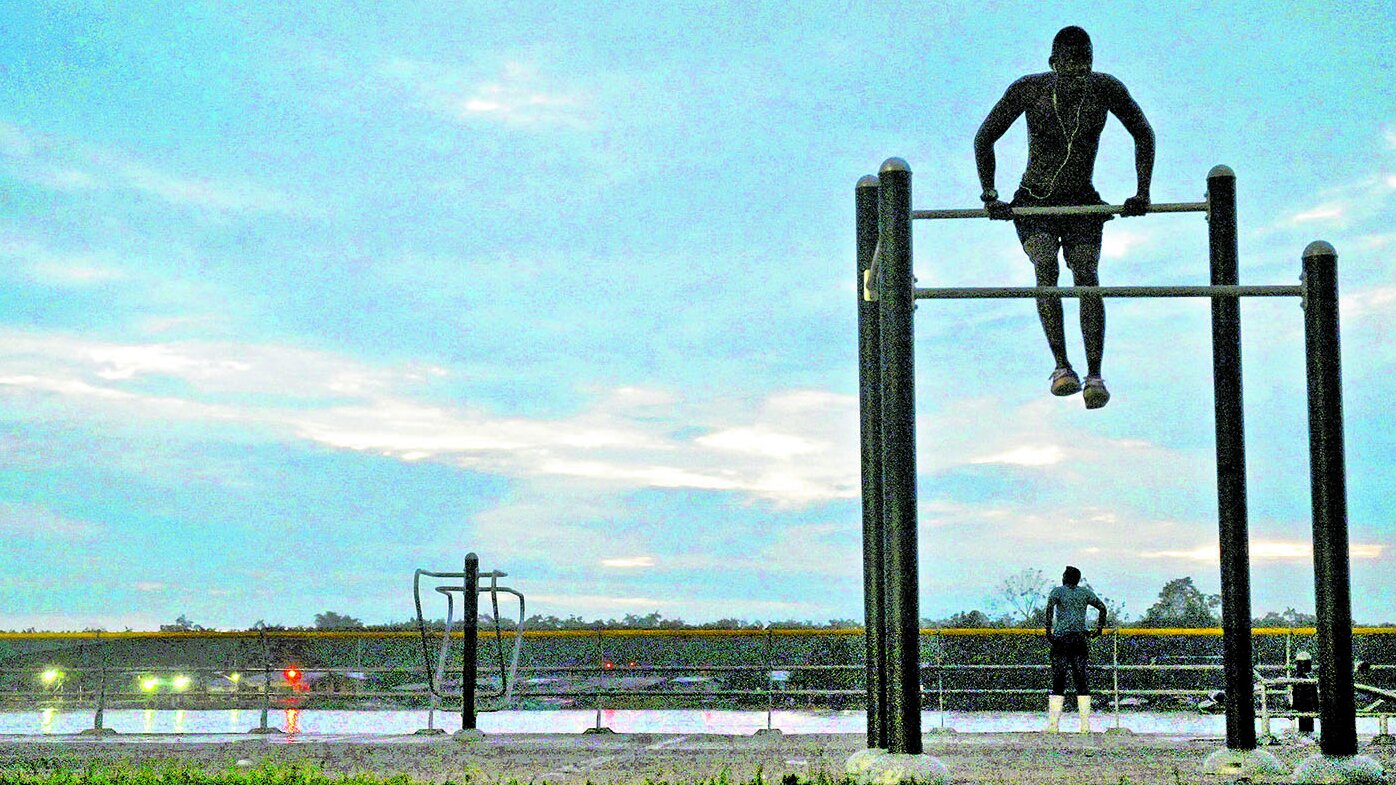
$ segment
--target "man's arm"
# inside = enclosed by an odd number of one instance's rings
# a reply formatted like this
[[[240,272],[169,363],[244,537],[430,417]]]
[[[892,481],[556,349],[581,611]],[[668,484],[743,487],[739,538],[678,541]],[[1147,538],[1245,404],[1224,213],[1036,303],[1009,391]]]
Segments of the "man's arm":
[[[994,145],[1024,112],[1026,107],[1024,99],[1025,85],[1020,79],[1009,87],[1002,98],[993,107],[976,134],[974,140],[975,158],[982,190],[986,194],[995,190],[996,161],[994,151]],[[1011,213],[1001,199],[994,199],[984,202],[991,213],[1001,213],[990,217],[1002,219],[1011,218]]]
[[[1145,115],[1123,84],[1113,77],[1109,77],[1113,83],[1109,108],[1134,139],[1137,182],[1137,194],[1125,201],[1125,209],[1122,214],[1126,216],[1141,215],[1149,205],[1153,164],[1155,156],[1155,135]]]
[[[1093,607],[1097,609],[1099,613],[1095,633],[1096,637],[1103,633],[1108,612],[1106,607],[1102,601],[1097,597],[1093,597],[1087,602]]]
[[[1055,597],[1049,597],[1045,612],[1045,631],[1046,637],[1050,640],[1052,637],[1054,618],[1054,613]]]

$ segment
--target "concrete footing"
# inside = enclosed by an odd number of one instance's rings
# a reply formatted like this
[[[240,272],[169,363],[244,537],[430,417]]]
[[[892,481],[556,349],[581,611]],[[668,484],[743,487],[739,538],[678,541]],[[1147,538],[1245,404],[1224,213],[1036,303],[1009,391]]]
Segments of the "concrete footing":
[[[78,735],[87,736],[100,736],[98,737],[117,735],[118,732],[114,729],[105,727],[92,727],[80,731]]]
[[[1283,775],[1287,772],[1287,768],[1274,754],[1262,749],[1237,749],[1223,748],[1211,753],[1202,765],[1204,773],[1218,775],[1231,775],[1243,777]]]
[[[858,785],[903,785],[909,783],[920,785],[946,785],[951,782],[948,768],[935,757],[924,754],[908,754],[892,753],[879,749],[864,749],[850,756],[845,767],[846,774]]]
[[[1304,785],[1381,785],[1387,782],[1382,766],[1373,758],[1361,755],[1347,756],[1330,756],[1318,754],[1307,758],[1295,767],[1292,782]]]

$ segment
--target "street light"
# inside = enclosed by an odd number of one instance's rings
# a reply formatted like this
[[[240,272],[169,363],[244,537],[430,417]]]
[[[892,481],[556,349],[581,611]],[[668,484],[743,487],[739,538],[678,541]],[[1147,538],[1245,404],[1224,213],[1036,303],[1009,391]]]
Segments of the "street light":
[[[47,686],[52,686],[60,682],[64,675],[62,671],[56,668],[48,668],[40,674],[40,681]]]

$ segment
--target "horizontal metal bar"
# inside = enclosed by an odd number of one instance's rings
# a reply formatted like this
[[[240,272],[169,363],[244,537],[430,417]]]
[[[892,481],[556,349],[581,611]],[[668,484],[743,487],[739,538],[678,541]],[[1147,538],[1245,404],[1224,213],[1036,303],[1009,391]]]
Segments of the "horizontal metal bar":
[[[1072,206],[1013,207],[1014,216],[1055,216],[1110,215],[1123,213],[1124,205],[1079,205]],[[951,219],[986,218],[990,215],[987,209],[948,209],[912,210],[911,215],[912,219]],[[1163,203],[1150,205],[1146,210],[1146,214],[1153,213],[1208,212],[1208,202],[1191,202],[1189,203]]]
[[[1079,298],[1085,296],[1163,298],[1206,297],[1267,297],[1304,296],[1304,286],[1245,286],[1109,286],[1087,287],[979,287],[915,288],[914,299],[1003,299],[1026,298]]]

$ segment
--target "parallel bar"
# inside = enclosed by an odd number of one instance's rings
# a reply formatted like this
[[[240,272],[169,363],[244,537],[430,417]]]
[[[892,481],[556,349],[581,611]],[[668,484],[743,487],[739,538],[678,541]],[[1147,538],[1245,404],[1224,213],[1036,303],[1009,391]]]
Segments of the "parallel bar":
[[[1002,299],[1047,297],[1076,298],[1084,296],[1166,298],[1205,297],[1265,297],[1304,296],[1305,286],[1274,285],[1242,286],[1238,285],[1200,286],[1112,286],[1090,287],[975,287],[915,288],[915,299]]]
[[[1075,206],[1023,207],[1013,208],[1013,215],[1018,216],[1113,215],[1122,213],[1124,205],[1081,205]],[[953,219],[986,218],[990,215],[986,209],[946,209],[912,210],[912,219]],[[1165,203],[1152,205],[1146,209],[1146,214],[1161,213],[1208,212],[1208,202],[1191,202],[1189,203]]]
[[[1217,297],[1211,301],[1212,321],[1215,434],[1226,721],[1226,747],[1233,750],[1254,750],[1257,745],[1254,702],[1246,469],[1244,442],[1240,301],[1234,297]],[[1239,282],[1235,174],[1228,166],[1216,166],[1208,173],[1208,194],[1212,209],[1208,223],[1210,275],[1213,286],[1235,286]]]
[[[879,206],[881,261],[883,266],[879,296],[882,400],[881,404],[883,495],[883,517],[885,528],[885,611],[887,615],[888,687],[887,751],[897,754],[922,754],[919,616],[914,364],[914,342],[911,210],[911,171],[904,161],[894,158],[886,161],[880,169]]]
[[[879,315],[877,302],[864,297],[864,273],[872,265],[878,238],[879,179],[870,175],[859,180],[855,194],[856,231],[856,273],[859,344],[860,433],[865,613],[865,650],[867,705],[867,743],[869,747],[885,749],[887,745],[887,684],[886,619],[884,611],[884,528],[882,518],[882,467]],[[875,291],[877,282],[869,281]]]
[[[1311,488],[1317,629],[1321,748],[1325,756],[1352,756],[1358,752],[1354,712],[1353,646],[1342,405],[1337,254],[1330,244],[1315,240],[1303,253],[1303,278],[1312,291],[1305,308],[1305,324],[1310,437]]]

